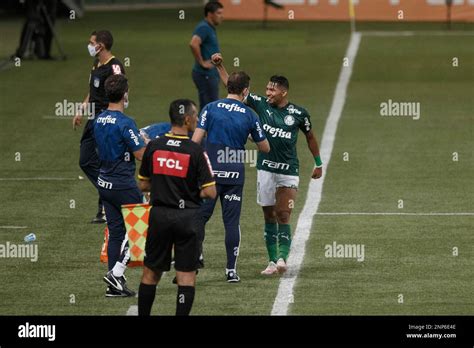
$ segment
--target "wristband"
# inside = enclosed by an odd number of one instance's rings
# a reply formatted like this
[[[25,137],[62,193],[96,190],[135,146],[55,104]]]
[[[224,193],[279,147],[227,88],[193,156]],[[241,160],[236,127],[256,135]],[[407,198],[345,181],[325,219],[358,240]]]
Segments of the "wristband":
[[[317,168],[318,168],[322,167],[322,163],[323,164],[321,160],[320,155],[318,155],[314,157],[315,163]]]

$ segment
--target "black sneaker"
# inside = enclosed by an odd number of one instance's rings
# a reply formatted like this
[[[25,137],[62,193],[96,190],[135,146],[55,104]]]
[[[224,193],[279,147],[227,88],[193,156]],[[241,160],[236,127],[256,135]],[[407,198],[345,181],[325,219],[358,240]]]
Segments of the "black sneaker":
[[[110,288],[125,295],[125,297],[130,297],[135,296],[136,293],[128,288],[126,285],[126,280],[124,276],[120,277],[116,277],[113,275],[113,271],[109,271],[103,279],[108,284]]]
[[[122,291],[115,290],[113,287],[108,286],[106,292],[105,296],[108,297],[131,297],[135,295],[135,294],[132,290],[130,293]]]
[[[94,224],[102,224],[107,222],[106,219],[106,217],[104,213],[101,212],[97,214],[96,217],[91,220],[91,223]]]
[[[232,283],[240,282],[240,278],[236,272],[232,270],[226,273],[227,281],[227,282]]]

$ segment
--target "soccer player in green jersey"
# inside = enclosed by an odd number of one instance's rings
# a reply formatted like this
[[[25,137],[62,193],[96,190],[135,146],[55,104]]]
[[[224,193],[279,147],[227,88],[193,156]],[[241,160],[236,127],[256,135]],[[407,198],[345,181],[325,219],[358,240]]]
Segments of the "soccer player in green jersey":
[[[288,101],[289,82],[285,77],[274,75],[270,79],[266,87],[266,97],[250,93],[245,102],[257,113],[271,148],[269,153],[258,153],[257,162],[257,203],[262,206],[265,222],[265,240],[269,258],[269,264],[261,274],[270,275],[277,273],[284,273],[287,269],[287,260],[291,244],[291,236],[290,217],[294,205],[299,182],[299,163],[297,155],[297,140],[299,129],[304,133],[309,149],[315,161],[312,178],[317,179],[322,176],[322,164],[320,156],[318,143],[313,133],[309,113],[303,108]],[[222,54],[218,53],[212,56],[212,61],[217,67],[221,79],[226,86],[228,74],[223,64]]]

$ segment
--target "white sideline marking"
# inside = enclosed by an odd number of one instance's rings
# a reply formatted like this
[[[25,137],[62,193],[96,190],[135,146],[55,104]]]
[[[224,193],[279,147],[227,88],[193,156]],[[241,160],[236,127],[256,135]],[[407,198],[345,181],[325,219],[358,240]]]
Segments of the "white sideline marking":
[[[28,227],[26,226],[0,226],[0,229],[25,229]]]
[[[375,216],[379,215],[384,216],[386,215],[391,216],[474,216],[474,212],[463,212],[455,213],[457,212],[451,213],[438,212],[420,213],[407,213],[385,212],[317,212],[316,215],[343,216],[357,215],[360,216]]]
[[[131,305],[127,311],[126,314],[128,316],[138,316],[138,305]],[[168,272],[163,272],[162,277],[163,278],[166,274]],[[138,292],[136,296],[138,299]]]
[[[360,33],[364,36],[371,36],[388,37],[393,36],[397,37],[402,36],[474,36],[474,31],[363,31]]]
[[[72,122],[73,117],[63,116],[56,116],[44,115],[43,114],[42,119],[59,120],[67,120]]]
[[[127,311],[126,315],[129,316],[138,316],[138,305],[131,305]]]
[[[309,186],[305,203],[302,211],[299,216],[292,243],[288,260],[288,270],[280,280],[277,296],[276,296],[271,315],[287,315],[290,301],[293,295],[293,289],[304,258],[306,243],[310,235],[313,217],[317,211],[321,199],[326,170],[323,170],[323,176],[318,180],[311,180]],[[321,146],[320,150],[323,163],[325,163],[325,169],[328,167],[333,149],[337,127],[345,103],[347,90],[361,39],[361,34],[357,32],[351,34],[350,41],[346,52],[345,57],[349,58],[350,63],[349,67],[342,67],[336,87],[330,112],[323,132]]]
[[[78,180],[80,179],[72,178],[71,178],[51,177],[32,177],[28,178],[0,178],[0,181],[73,181]]]

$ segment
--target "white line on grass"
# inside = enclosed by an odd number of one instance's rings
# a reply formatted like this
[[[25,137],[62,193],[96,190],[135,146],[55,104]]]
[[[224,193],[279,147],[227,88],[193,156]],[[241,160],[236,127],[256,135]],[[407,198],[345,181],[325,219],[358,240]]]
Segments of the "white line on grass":
[[[131,305],[127,311],[126,315],[129,316],[138,316],[138,306],[136,305]]]
[[[0,229],[25,229],[28,227],[26,226],[0,226]]]
[[[313,217],[317,211],[321,198],[323,185],[325,177],[325,170],[321,179],[317,180],[311,180],[309,186],[305,203],[302,212],[300,213],[294,235],[288,260],[288,271],[280,280],[278,291],[271,314],[274,315],[287,315],[289,307],[290,300],[293,296],[293,289],[300,269],[302,264],[305,252],[305,246],[311,231]],[[349,67],[342,67],[337,84],[331,108],[324,130],[320,150],[322,159],[326,169],[329,164],[334,144],[337,126],[342,113],[346,98],[346,94],[361,39],[361,33],[354,32],[351,36],[345,57],[347,57],[349,62]]]
[[[128,309],[126,313],[127,316],[138,316],[138,305],[131,305]],[[168,272],[163,272],[162,277],[163,278],[166,274]],[[138,294],[136,296],[138,299]]]
[[[67,120],[72,122],[72,117],[58,116],[43,115],[42,118],[42,119],[57,120]]]
[[[404,36],[474,36],[474,31],[364,31],[360,33],[364,36],[369,36],[388,37],[393,36],[397,37]]]
[[[462,212],[454,213],[456,212],[450,213],[440,212],[418,213],[412,213],[380,212],[317,212],[316,215],[341,216],[400,216],[474,216],[474,212]]]

